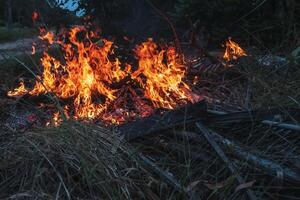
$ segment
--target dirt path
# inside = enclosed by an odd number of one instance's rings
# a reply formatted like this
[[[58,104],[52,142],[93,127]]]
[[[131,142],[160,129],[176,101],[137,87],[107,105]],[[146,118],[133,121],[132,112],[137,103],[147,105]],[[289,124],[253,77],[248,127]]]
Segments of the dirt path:
[[[7,55],[11,55],[16,56],[21,55],[25,53],[27,54],[31,54],[32,50],[32,44],[34,43],[38,43],[38,38],[36,37],[34,38],[26,38],[15,41],[3,43],[0,43],[0,61],[7,59],[8,59],[9,56]]]

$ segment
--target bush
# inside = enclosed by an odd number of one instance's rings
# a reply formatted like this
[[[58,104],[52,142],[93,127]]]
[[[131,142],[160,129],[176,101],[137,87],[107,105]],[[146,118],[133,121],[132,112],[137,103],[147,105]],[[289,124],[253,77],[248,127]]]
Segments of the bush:
[[[13,25],[12,28],[0,27],[0,42],[4,42],[18,40],[18,39],[31,37],[36,34],[37,34],[36,30],[29,28],[23,28],[19,27],[16,23],[16,25]]]
[[[299,15],[300,9],[300,4],[293,0],[289,1],[279,0],[271,0],[267,1],[263,0],[250,1],[246,0],[205,0],[201,1],[193,0],[177,0],[175,4],[175,9],[171,12],[176,19],[179,25],[189,27],[187,20],[190,19],[192,23],[199,22],[199,26],[203,26],[209,29],[209,32],[217,38],[232,36],[237,36],[250,42],[259,42],[269,47],[280,46],[290,44],[295,44],[295,39],[297,39],[299,32],[299,23],[300,19]]]

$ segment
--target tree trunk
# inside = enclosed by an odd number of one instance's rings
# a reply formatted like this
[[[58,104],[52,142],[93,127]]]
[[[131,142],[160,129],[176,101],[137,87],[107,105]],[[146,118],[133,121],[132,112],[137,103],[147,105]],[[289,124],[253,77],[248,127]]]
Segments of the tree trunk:
[[[6,25],[8,29],[12,23],[13,20],[12,17],[13,19],[12,14],[12,0],[6,0],[6,8],[5,6],[6,12]]]

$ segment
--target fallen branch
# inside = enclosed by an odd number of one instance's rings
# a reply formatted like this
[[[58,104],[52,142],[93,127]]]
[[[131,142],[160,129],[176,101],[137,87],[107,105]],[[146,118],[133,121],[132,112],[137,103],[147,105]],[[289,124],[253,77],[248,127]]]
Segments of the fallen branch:
[[[246,183],[244,179],[239,175],[237,173],[235,167],[229,159],[225,154],[221,148],[216,142],[210,135],[210,131],[199,122],[197,122],[196,125],[201,132],[214,149],[220,157],[227,165],[227,166],[231,172],[231,173],[236,174],[236,178],[239,184],[244,184]],[[246,189],[246,192],[250,200],[255,200],[257,199],[253,192],[249,189]]]
[[[277,127],[296,131],[300,131],[300,126],[295,124],[283,123],[278,122],[270,120],[268,119],[272,119],[277,115],[282,116],[286,114],[288,112],[287,117],[295,119],[300,121],[300,110],[298,109],[286,109],[286,113],[285,113],[280,109],[276,109],[275,107],[275,109],[256,111],[245,111],[232,113],[228,113],[220,111],[210,110],[206,111],[212,115],[207,121],[207,123],[224,125],[225,124],[237,123],[246,122],[259,122],[263,124]]]
[[[211,134],[213,134],[215,138],[219,138],[218,141],[222,142],[223,145],[226,146],[232,150],[235,155],[239,158],[244,160],[262,169],[270,175],[275,176],[279,175],[277,174],[282,174],[282,177],[292,181],[300,182],[300,176],[299,172],[297,172],[289,168],[281,166],[281,165],[268,159],[262,158],[251,153],[247,151],[237,144],[223,137],[215,132],[211,132]]]
[[[299,172],[297,172],[287,167],[284,167],[279,164],[275,162],[259,156],[245,149],[236,143],[226,138],[211,130],[210,131],[210,135],[214,140],[230,150],[233,154],[235,156],[240,159],[245,161],[261,170],[265,173],[270,176],[277,176],[278,174],[282,174],[285,179],[289,181],[291,181],[300,182],[300,176]],[[180,135],[190,140],[195,140],[199,142],[203,142],[203,138],[199,136],[199,134],[191,132],[183,132],[185,133]],[[179,132],[175,132],[179,134],[181,133]]]
[[[268,120],[263,120],[262,123],[267,125],[274,126],[280,128],[287,129],[295,131],[300,131],[300,127],[299,125],[284,123],[276,122]]]

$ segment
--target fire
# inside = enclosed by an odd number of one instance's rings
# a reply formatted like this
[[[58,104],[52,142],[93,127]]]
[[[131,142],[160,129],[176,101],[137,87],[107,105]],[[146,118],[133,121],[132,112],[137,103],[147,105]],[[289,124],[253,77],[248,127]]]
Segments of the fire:
[[[46,123],[46,126],[51,126],[51,125],[55,126],[59,126],[63,121],[63,120],[62,116],[61,116],[59,111],[55,112],[54,112],[51,120]],[[67,119],[71,118],[70,117],[68,113],[69,109],[69,107],[68,106],[64,106],[63,113],[64,117]]]
[[[178,53],[177,55],[174,47],[170,47],[164,50],[158,50],[158,46],[154,43],[152,39],[147,39],[149,40],[136,47],[135,52],[137,57],[139,61],[138,69],[131,75],[133,79],[137,81],[144,88],[145,96],[150,99],[153,103],[155,107],[160,108],[166,108],[171,109],[175,108],[178,104],[178,100],[184,100],[193,101],[194,98],[191,94],[189,86],[183,82],[183,78],[185,77],[186,67],[180,63],[180,59]],[[166,63],[164,63],[164,59],[166,59]]]
[[[164,108],[171,109],[188,102],[194,102],[200,100],[200,96],[193,93],[190,88],[184,81],[186,71],[186,67],[182,64],[180,55],[177,54],[175,48],[171,47],[159,49],[158,45],[151,39],[135,47],[134,52],[138,61],[138,66],[134,67],[127,63],[122,63],[114,54],[115,44],[111,41],[101,38],[96,31],[89,31],[83,26],[74,27],[61,38],[56,38],[52,32],[46,32],[42,28],[40,38],[51,44],[60,45],[63,59],[59,60],[45,51],[41,59],[41,64],[43,68],[42,74],[38,76],[34,86],[31,90],[27,90],[22,81],[20,87],[7,94],[10,96],[17,96],[21,94],[27,93],[33,96],[49,93],[54,94],[63,102],[71,99],[72,103],[64,107],[64,114],[74,119],[93,120],[100,120],[111,123],[122,123],[130,119],[147,116],[152,113],[154,108]],[[54,125],[58,125],[62,121],[57,111],[53,115]]]
[[[19,84],[19,87],[15,88],[13,91],[9,91],[7,94],[8,96],[13,97],[18,97],[23,95],[27,93],[28,92],[26,88],[25,89],[25,85],[23,81],[22,80]]]
[[[63,121],[61,117],[59,112],[55,112],[52,117],[52,120],[46,123],[46,126],[51,126],[51,125],[55,126],[59,126],[62,122]]]
[[[34,45],[32,45],[32,48],[31,55],[34,55],[36,53],[36,49]]]
[[[54,42],[54,33],[52,32],[47,32],[43,35],[41,35],[38,37],[42,40],[43,40],[47,41],[51,46]],[[45,30],[43,28],[42,30],[41,28],[40,33],[43,34]]]
[[[32,20],[35,21],[39,18],[39,15],[37,11],[34,11],[32,14]]]
[[[247,56],[246,52],[235,42],[230,38],[229,38],[227,42],[226,40],[226,45],[225,43],[226,48],[223,58],[227,61],[235,60],[242,56]]]

